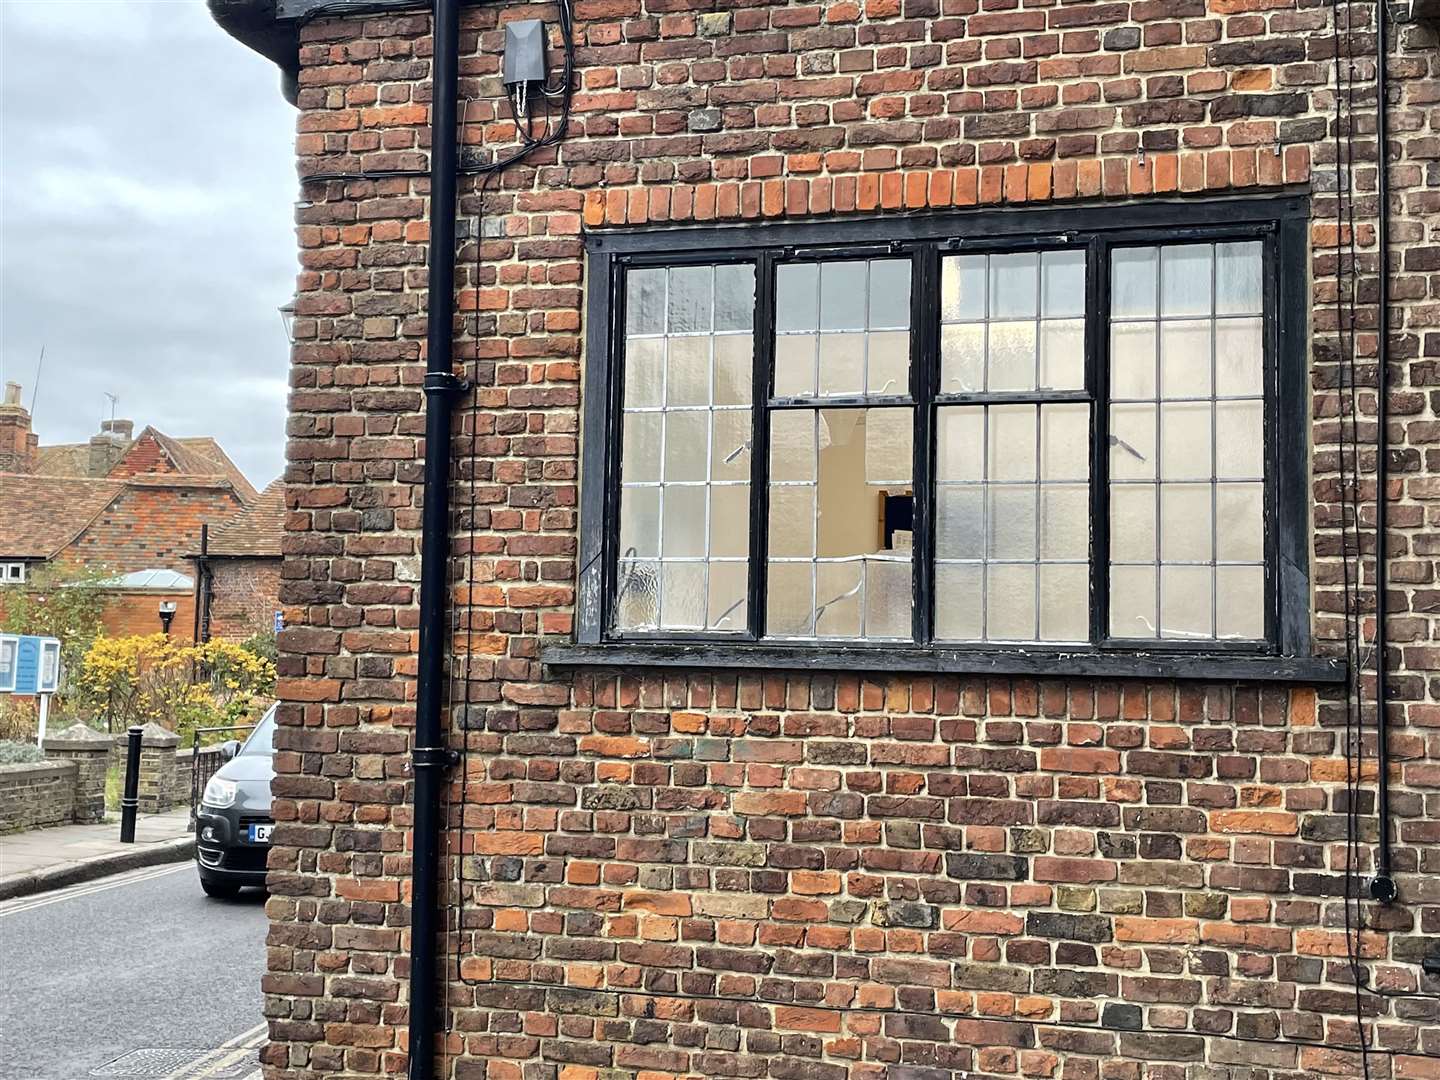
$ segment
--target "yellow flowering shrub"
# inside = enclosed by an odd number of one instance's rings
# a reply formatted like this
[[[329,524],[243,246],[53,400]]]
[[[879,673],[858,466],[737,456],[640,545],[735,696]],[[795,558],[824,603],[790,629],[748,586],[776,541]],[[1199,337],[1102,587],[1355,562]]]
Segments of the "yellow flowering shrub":
[[[179,734],[194,728],[238,723],[249,716],[257,700],[273,692],[276,671],[273,662],[229,641],[217,640],[195,645],[159,633],[151,635],[97,639],[86,653],[78,680],[80,693],[87,708],[105,721],[112,733],[133,724],[153,721]]]

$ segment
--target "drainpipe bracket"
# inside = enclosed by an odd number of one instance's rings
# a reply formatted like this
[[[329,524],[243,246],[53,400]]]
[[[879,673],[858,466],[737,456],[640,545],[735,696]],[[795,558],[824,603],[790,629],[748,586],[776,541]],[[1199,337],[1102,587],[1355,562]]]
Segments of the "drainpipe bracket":
[[[412,752],[412,760],[414,769],[431,768],[441,769],[452,768],[459,764],[460,756],[458,751],[444,747],[415,747]]]
[[[1378,875],[1369,881],[1369,891],[1371,898],[1385,905],[1395,902],[1398,896],[1398,889],[1395,880],[1390,875]]]
[[[428,395],[443,395],[453,397],[463,393],[472,387],[470,381],[447,372],[428,372],[425,376],[423,383],[423,390]]]

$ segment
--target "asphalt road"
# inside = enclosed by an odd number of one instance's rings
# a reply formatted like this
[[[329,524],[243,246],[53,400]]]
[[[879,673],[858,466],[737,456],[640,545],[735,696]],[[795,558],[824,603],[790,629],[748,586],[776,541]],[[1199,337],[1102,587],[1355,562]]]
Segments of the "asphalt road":
[[[245,889],[235,901],[214,900],[203,895],[192,862],[138,871],[0,905],[0,1080],[87,1080],[90,1076],[167,1078],[171,1080],[247,1080],[258,1075],[254,1048],[263,1040],[261,983],[266,927],[263,892]],[[136,1050],[191,1050],[191,1054],[133,1054]]]

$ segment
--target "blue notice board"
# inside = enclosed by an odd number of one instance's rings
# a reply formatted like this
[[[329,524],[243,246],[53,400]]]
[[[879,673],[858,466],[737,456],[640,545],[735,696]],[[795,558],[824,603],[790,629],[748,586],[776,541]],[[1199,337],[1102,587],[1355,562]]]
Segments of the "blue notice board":
[[[58,688],[59,676],[59,655],[60,643],[57,639],[26,635],[18,638],[15,654],[13,694],[27,695],[55,693]]]

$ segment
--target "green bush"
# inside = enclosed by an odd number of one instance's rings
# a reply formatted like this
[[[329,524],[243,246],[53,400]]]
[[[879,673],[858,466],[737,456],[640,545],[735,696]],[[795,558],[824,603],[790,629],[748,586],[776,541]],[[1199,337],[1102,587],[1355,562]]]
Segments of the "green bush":
[[[44,761],[44,755],[40,748],[33,744],[8,740],[0,740],[0,765],[11,764],[26,764]]]

